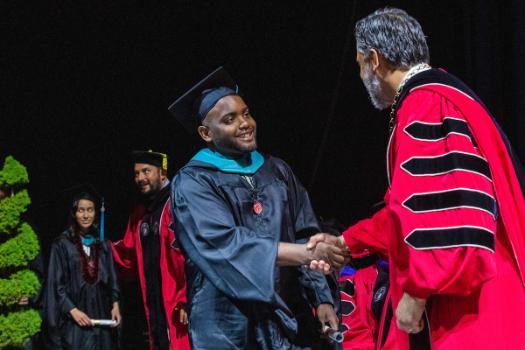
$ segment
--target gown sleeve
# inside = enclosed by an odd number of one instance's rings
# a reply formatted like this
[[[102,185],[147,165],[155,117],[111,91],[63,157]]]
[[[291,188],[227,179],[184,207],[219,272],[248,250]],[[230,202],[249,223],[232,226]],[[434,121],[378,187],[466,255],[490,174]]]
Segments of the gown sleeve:
[[[215,287],[230,298],[249,301],[255,301],[276,304],[274,288],[274,270],[278,241],[273,234],[255,232],[241,225],[235,220],[230,207],[213,180],[201,174],[193,174],[190,169],[181,171],[173,181],[171,197],[174,216],[177,220],[175,231],[180,244],[186,255],[205,275]]]
[[[138,275],[138,271],[137,267],[134,228],[133,214],[129,220],[123,239],[120,240],[111,244],[112,253],[113,259],[117,265],[119,274],[121,278],[128,281],[137,279]]]
[[[371,218],[363,219],[343,232],[343,236],[353,258],[358,258],[372,254],[378,253],[385,257],[388,257],[388,240],[392,233],[392,223],[390,209],[385,207],[374,214]],[[389,193],[385,197],[385,203],[388,203],[388,199]]]
[[[165,220],[167,220],[166,226],[168,227],[168,238],[163,241],[168,259],[170,259],[169,264],[171,273],[175,282],[175,286],[176,290],[175,295],[175,304],[178,307],[186,303],[186,281],[184,267],[184,258],[182,253],[180,250],[176,235],[172,228],[174,224],[172,217],[171,202],[170,205],[170,211]]]
[[[296,178],[291,169],[286,163],[282,162],[284,167],[288,184],[289,194],[289,201],[294,218],[296,237],[295,243],[306,243],[311,235],[320,232],[318,221],[313,209],[307,192],[298,179]],[[299,266],[301,284],[306,290],[310,303],[316,308],[323,303],[334,304],[332,294],[324,275]]]
[[[426,298],[432,294],[445,294],[468,295],[497,274],[493,257],[497,224],[497,207],[488,163],[477,147],[467,122],[458,108],[442,95],[428,90],[420,90],[412,93],[407,97],[398,113],[399,122],[394,135],[396,141],[393,147],[391,197],[388,205],[393,215],[394,235],[391,242],[392,262],[397,272],[396,282],[400,284],[405,292],[417,297]]]
[[[51,248],[46,285],[46,291],[44,301],[44,310],[48,327],[55,329],[60,326],[60,319],[65,315],[69,315],[69,311],[76,307],[70,298],[67,293],[66,279],[67,259],[62,248],[59,240],[53,243]]]
[[[109,281],[111,296],[111,301],[112,303],[120,301],[120,290],[118,278],[116,270],[112,251],[111,246],[111,242],[107,241],[104,242],[105,246],[108,256],[108,265],[107,267],[108,271]]]

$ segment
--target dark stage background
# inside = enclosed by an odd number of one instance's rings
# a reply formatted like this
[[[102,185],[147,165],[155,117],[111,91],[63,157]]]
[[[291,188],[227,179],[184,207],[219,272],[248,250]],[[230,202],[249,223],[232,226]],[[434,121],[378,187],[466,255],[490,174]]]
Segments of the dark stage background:
[[[113,240],[121,237],[134,196],[128,155],[132,149],[153,149],[169,153],[171,175],[201,146],[196,139],[187,135],[167,111],[167,106],[193,83],[218,66],[223,64],[238,82],[257,120],[260,150],[286,159],[309,190],[316,210],[323,218],[336,218],[346,225],[371,214],[373,204],[381,201],[386,185],[384,164],[388,113],[373,110],[358,75],[353,36],[353,22],[380,7],[388,5],[404,8],[420,21],[428,38],[433,66],[445,68],[465,80],[484,100],[508,134],[523,161],[525,157],[525,74],[521,66],[525,58],[525,3],[518,1],[352,1],[348,0],[300,1],[89,1],[2,1],[2,12],[7,21],[3,51],[0,138],[0,158],[11,153],[27,166],[31,177],[30,191],[33,201],[30,214],[40,235],[46,254],[50,240],[65,228],[67,199],[61,190],[82,182],[92,182],[107,200],[107,236]],[[128,303],[127,343],[132,344],[139,311]]]

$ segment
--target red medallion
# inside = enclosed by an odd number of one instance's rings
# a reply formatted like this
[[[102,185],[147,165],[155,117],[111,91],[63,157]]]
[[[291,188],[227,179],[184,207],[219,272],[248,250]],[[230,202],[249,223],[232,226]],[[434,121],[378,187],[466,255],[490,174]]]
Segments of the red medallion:
[[[260,215],[261,214],[263,210],[263,206],[261,202],[257,201],[256,201],[253,206],[253,210],[256,215]]]

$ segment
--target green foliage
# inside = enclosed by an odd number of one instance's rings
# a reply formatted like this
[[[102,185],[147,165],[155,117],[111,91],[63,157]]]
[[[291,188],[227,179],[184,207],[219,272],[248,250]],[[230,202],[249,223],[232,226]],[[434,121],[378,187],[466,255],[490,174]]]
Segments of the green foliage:
[[[12,196],[4,198],[0,203],[0,234],[5,233],[10,234],[15,227],[19,225],[20,221],[20,215],[24,213],[31,202],[27,190],[23,189]]]
[[[0,315],[0,349],[7,347],[22,347],[26,341],[40,330],[41,320],[37,311],[30,309],[21,311],[4,315]]]
[[[23,297],[32,298],[37,295],[40,285],[38,278],[34,273],[28,269],[29,263],[38,255],[39,245],[37,237],[31,226],[21,220],[21,215],[25,213],[31,202],[27,190],[20,188],[30,181],[25,167],[9,155],[5,160],[4,165],[0,172],[0,187],[7,196],[0,200],[0,243],[0,284],[0,333],[0,349],[17,347],[21,347],[35,334],[39,331],[41,322],[38,312],[25,306],[17,305]]]
[[[7,156],[5,160],[3,168],[0,172],[0,187],[12,187],[16,185],[23,185],[29,183],[29,179],[27,171],[25,167],[11,156]]]
[[[26,266],[28,261],[32,261],[38,254],[39,250],[39,243],[36,234],[28,223],[22,223],[17,231],[17,235],[0,245],[0,271],[4,271],[8,269],[17,268]]]
[[[31,298],[36,296],[40,287],[40,283],[35,273],[29,270],[22,270],[13,274],[7,279],[0,279],[0,307],[12,306],[18,303],[21,297],[25,296]]]

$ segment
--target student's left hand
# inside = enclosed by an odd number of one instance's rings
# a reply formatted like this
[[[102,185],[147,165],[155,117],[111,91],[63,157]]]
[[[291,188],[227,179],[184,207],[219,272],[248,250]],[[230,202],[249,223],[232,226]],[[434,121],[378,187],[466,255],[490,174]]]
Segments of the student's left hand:
[[[113,327],[116,327],[120,325],[121,321],[121,316],[118,302],[114,302],[113,305],[113,307],[111,311],[111,316],[112,320],[116,321],[118,323]]]
[[[332,305],[326,303],[322,303],[317,307],[317,311],[316,313],[318,318],[322,325],[325,325],[325,323],[328,323],[330,327],[334,330],[338,330],[339,319]]]

